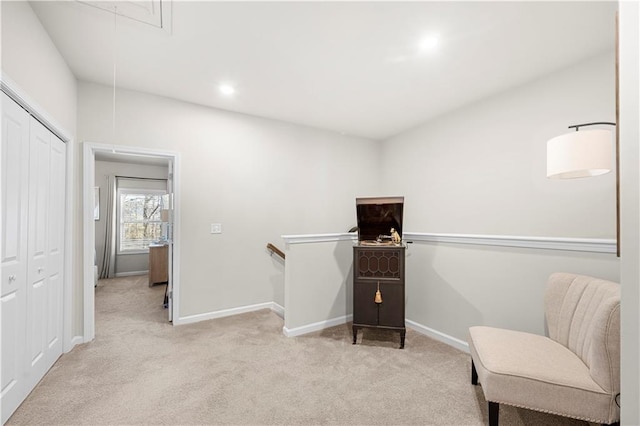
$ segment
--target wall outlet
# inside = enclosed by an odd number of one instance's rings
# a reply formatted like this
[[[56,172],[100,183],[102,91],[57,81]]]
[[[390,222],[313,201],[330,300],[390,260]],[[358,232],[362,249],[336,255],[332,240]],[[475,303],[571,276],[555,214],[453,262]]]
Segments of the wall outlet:
[[[222,225],[219,223],[214,223],[212,224],[211,225],[211,234],[221,234],[222,232]]]

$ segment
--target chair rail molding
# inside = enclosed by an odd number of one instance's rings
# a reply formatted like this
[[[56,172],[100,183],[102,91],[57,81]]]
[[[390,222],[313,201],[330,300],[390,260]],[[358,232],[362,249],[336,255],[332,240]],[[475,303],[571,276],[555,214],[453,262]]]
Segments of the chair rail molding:
[[[403,241],[419,243],[439,243],[473,245],[500,246],[533,249],[590,252],[599,253],[616,253],[616,239],[558,237],[522,236],[500,235],[466,234],[436,233],[403,232]],[[294,244],[302,244],[345,241],[357,242],[357,233],[327,233],[319,234],[283,235],[282,238],[287,246]]]
[[[522,248],[571,251],[591,252],[600,253],[616,253],[616,239],[610,239],[580,238],[556,237],[521,236],[499,235],[461,234],[435,233],[421,233],[407,232],[403,234],[403,240],[424,243],[439,243],[494,246],[501,246]]]
[[[328,233],[326,234],[313,234],[291,235],[282,235],[281,237],[284,241],[286,245],[297,244],[317,243],[324,242],[351,241],[357,242],[357,233]]]

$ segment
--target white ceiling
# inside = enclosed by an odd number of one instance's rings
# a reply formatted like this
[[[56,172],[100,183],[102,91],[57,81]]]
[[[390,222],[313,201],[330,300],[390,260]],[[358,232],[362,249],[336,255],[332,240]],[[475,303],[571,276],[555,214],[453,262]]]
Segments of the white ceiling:
[[[121,17],[115,23],[113,14],[80,2],[30,2],[74,74],[81,80],[113,85],[114,44],[116,48],[117,86],[205,105],[375,139],[384,139],[422,123],[445,112],[596,55],[613,49],[617,2],[223,2],[177,1],[163,5],[169,12],[164,17],[169,25],[162,29]],[[439,34],[440,41],[436,51],[420,51],[417,46],[422,35]],[[227,98],[216,90],[220,83],[233,83],[237,93]]]

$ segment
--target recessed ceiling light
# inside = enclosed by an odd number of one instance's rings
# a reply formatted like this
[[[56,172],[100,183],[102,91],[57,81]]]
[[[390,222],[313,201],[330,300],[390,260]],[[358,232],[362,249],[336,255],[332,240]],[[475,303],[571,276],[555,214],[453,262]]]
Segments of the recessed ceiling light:
[[[235,89],[230,85],[226,84],[223,84],[219,86],[219,90],[223,95],[230,96],[234,94],[235,93]]]
[[[432,50],[436,48],[439,43],[439,38],[436,36],[431,35],[433,36],[428,36],[424,38],[420,41],[419,46],[421,50]]]

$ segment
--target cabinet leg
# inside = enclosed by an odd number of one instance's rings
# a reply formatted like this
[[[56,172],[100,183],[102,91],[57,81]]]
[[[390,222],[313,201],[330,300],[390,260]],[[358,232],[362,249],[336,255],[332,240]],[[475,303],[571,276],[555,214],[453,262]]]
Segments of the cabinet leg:
[[[404,349],[405,344],[405,340],[406,332],[407,331],[403,330],[401,331],[400,332],[400,337],[401,341],[400,345],[400,349]]]
[[[353,334],[353,340],[352,344],[354,344],[355,346],[357,339],[357,331],[356,327],[354,327],[352,328]]]

